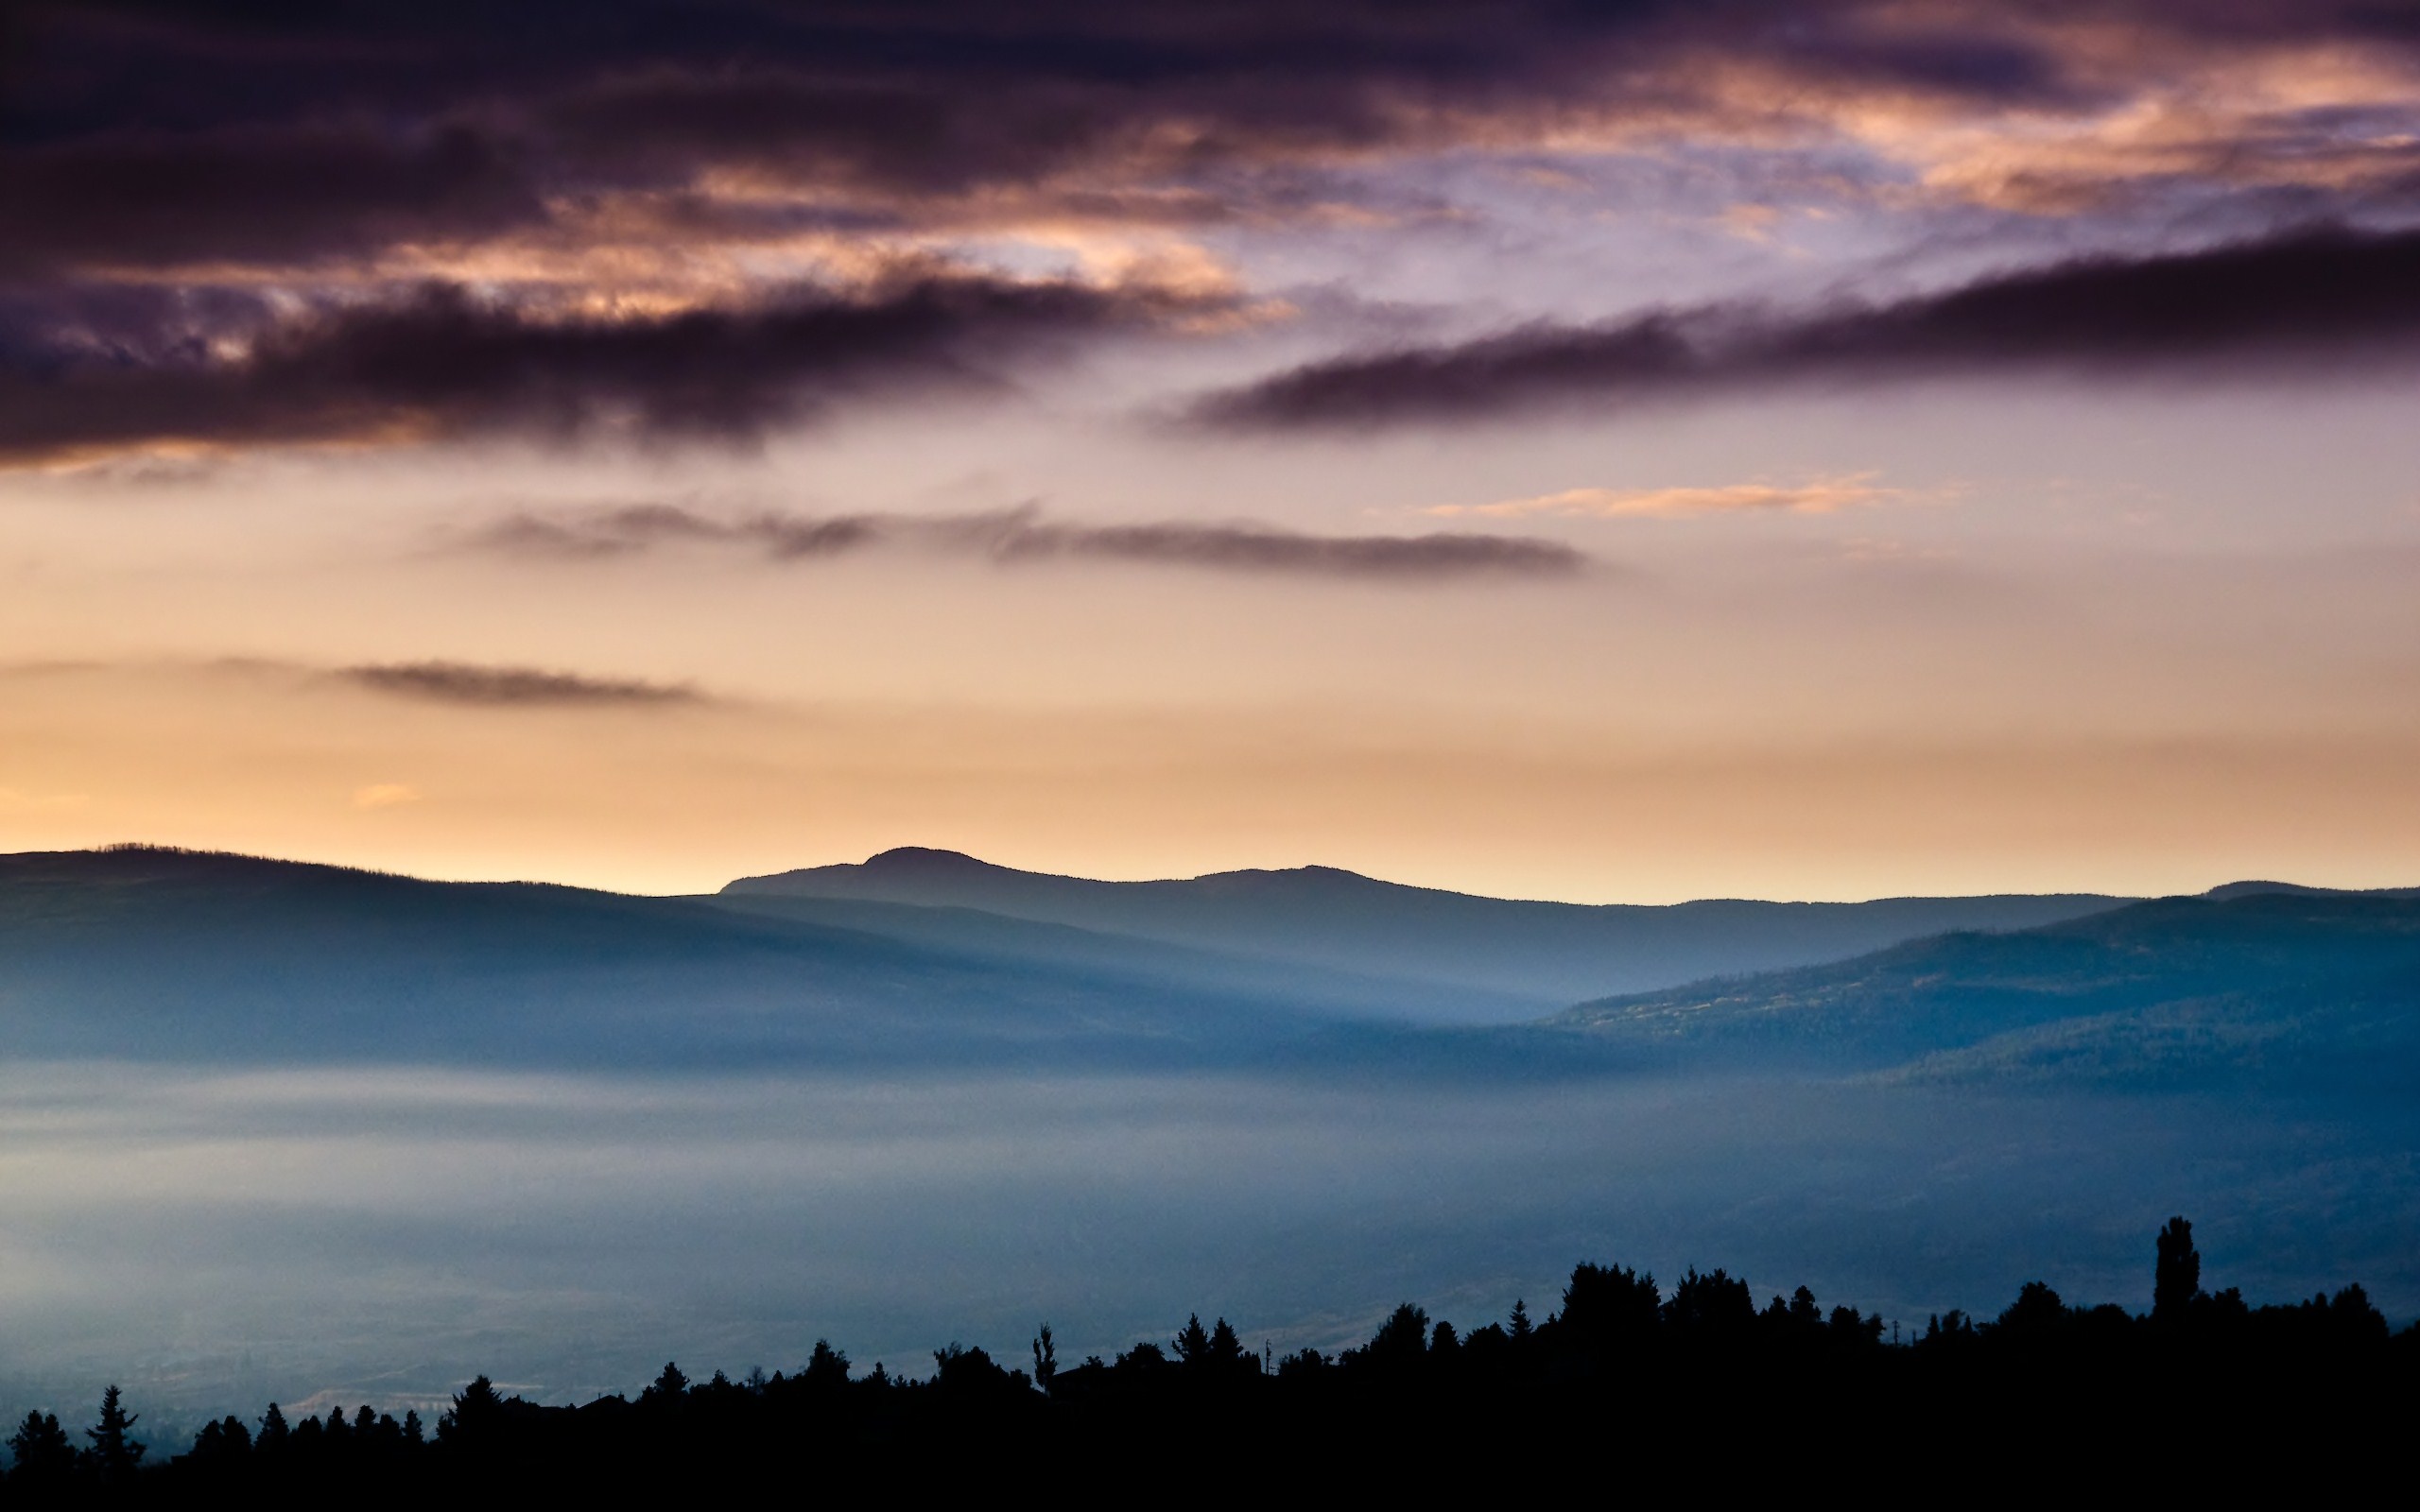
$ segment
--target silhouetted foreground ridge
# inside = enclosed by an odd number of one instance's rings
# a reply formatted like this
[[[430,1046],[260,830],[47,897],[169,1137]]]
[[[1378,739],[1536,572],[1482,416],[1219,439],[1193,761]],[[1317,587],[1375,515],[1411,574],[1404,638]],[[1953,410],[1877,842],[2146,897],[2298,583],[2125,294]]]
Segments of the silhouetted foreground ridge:
[[[2314,1497],[2383,1467],[2420,1397],[2420,1323],[2394,1333],[2358,1284],[2293,1305],[2250,1307],[2236,1291],[2204,1292],[2188,1223],[2178,1217],[2158,1234],[2152,1312],[2071,1306],[2037,1281],[1989,1322],[1947,1313],[1894,1344],[1879,1316],[1821,1304],[1805,1287],[1758,1307],[1744,1280],[1692,1270],[1668,1289],[1624,1266],[1578,1265],[1553,1314],[1533,1325],[1526,1309],[1465,1332],[1407,1302],[1357,1349],[1256,1357],[1226,1321],[1189,1320],[1171,1341],[1062,1366],[1048,1327],[1029,1344],[1029,1371],[953,1343],[925,1380],[856,1370],[825,1342],[798,1372],[693,1383],[673,1364],[639,1394],[555,1408],[503,1395],[482,1375],[457,1395],[431,1433],[370,1407],[291,1420],[274,1403],[252,1424],[232,1417],[205,1427],[188,1452],[152,1463],[115,1385],[80,1435],[37,1411],[16,1428],[0,1502],[11,1505],[242,1498],[273,1503],[585,1497],[614,1503],[644,1495],[1002,1492],[1223,1501],[1247,1486],[1275,1501],[1455,1485],[1504,1488],[1577,1478],[1593,1495],[1839,1485],[1927,1498],[1963,1482],[1962,1501],[2017,1486],[2072,1491],[2275,1479]]]

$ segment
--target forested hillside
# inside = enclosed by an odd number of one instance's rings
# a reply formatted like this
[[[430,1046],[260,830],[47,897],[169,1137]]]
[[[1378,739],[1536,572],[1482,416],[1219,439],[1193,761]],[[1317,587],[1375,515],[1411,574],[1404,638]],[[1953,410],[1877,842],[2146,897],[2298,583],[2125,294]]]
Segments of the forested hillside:
[[[1013,1355],[951,1343],[921,1372],[864,1369],[823,1342],[796,1371],[696,1381],[672,1363],[642,1390],[573,1406],[540,1406],[480,1375],[430,1424],[367,1405],[311,1418],[279,1408],[211,1423],[182,1452],[150,1453],[115,1386],[80,1434],[39,1410],[16,1426],[5,1493],[20,1505],[306,1497],[337,1503],[465,1498],[1003,1495],[1015,1486],[1058,1496],[1175,1501],[1410,1490],[1451,1483],[1531,1489],[1579,1477],[1604,1495],[1858,1487],[1883,1470],[1934,1484],[1990,1466],[1993,1485],[2206,1484],[2278,1473],[2316,1494],[2389,1463],[2420,1396],[2420,1325],[2394,1333],[2358,1284],[2282,1306],[2204,1289],[2189,1224],[2178,1217],[2156,1235],[2152,1311],[2072,1304],[2036,1281],[1990,1320],[1942,1314],[1910,1333],[1799,1288],[1762,1302],[1743,1278],[1692,1269],[1669,1284],[1624,1266],[1581,1263],[1543,1319],[1517,1302],[1509,1317],[1464,1329],[1405,1302],[1362,1345],[1337,1352],[1253,1353],[1228,1321],[1192,1317],[1167,1341],[1144,1340],[1113,1359],[1062,1362],[1047,1326]]]

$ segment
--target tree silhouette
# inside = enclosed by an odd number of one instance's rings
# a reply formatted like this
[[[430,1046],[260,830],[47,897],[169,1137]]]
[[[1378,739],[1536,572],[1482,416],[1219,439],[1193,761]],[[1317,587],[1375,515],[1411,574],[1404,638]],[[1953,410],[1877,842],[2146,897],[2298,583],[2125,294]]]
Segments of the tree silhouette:
[[[55,1415],[31,1410],[7,1441],[15,1465],[9,1483],[27,1491],[56,1486],[66,1481],[77,1466],[77,1452],[70,1438]]]
[[[1209,1364],[1210,1341],[1208,1332],[1201,1323],[1197,1313],[1189,1316],[1187,1324],[1171,1342],[1171,1351],[1181,1365],[1201,1367]]]
[[[85,1433],[91,1444],[84,1456],[87,1463],[105,1484],[117,1485],[131,1475],[146,1452],[146,1446],[131,1439],[129,1434],[139,1417],[125,1412],[119,1388],[114,1383],[105,1389],[98,1422]]]
[[[2152,1317],[2169,1326],[2182,1321],[2200,1292],[2200,1257],[2192,1243],[2192,1227],[2182,1215],[2171,1217],[2157,1235]]]
[[[1327,1369],[1328,1362],[1316,1348],[1305,1347],[1302,1349],[1280,1359],[1276,1363],[1275,1374],[1282,1380],[1299,1380],[1318,1376]]]
[[[440,1418],[436,1435],[441,1442],[474,1446],[492,1439],[501,1427],[505,1414],[504,1403],[488,1376],[480,1374],[453,1398],[452,1408]]]
[[[1047,1394],[1057,1374],[1055,1346],[1050,1326],[1046,1322],[1040,1326],[1038,1332],[1031,1344],[1034,1366],[1034,1378],[1038,1387]]]
[[[1822,1311],[1816,1297],[1809,1288],[1801,1284],[1786,1304],[1777,1297],[1767,1314],[1782,1323],[1794,1334],[1802,1336],[1812,1333],[1824,1321]]]
[[[1262,1366],[1228,1321],[1191,1314],[1173,1339],[1062,1370],[1046,1326],[1033,1336],[1034,1378],[962,1344],[936,1351],[931,1378],[852,1377],[847,1358],[821,1340],[799,1373],[691,1382],[671,1364],[632,1401],[617,1391],[578,1407],[507,1398],[483,1375],[460,1390],[427,1444],[416,1415],[383,1416],[369,1405],[287,1419],[272,1403],[254,1435],[233,1417],[203,1424],[188,1453],[147,1463],[121,1394],[112,1387],[80,1453],[54,1416],[30,1413],[9,1439],[15,1466],[0,1482],[8,1505],[103,1504],[438,1504],[496,1501],[750,1503],[807,1467],[820,1492],[876,1494],[908,1468],[922,1487],[955,1496],[982,1465],[1078,1465],[1108,1485],[1141,1484],[1206,1445],[1244,1445],[1311,1492],[1344,1491],[1304,1468],[1350,1465],[1354,1491],[1454,1493],[1455,1435],[1479,1445],[1530,1435],[1517,1463],[1482,1453],[1488,1475],[1585,1471],[1614,1423],[1641,1474],[1651,1459],[1781,1480],[1799,1492],[1849,1473],[1864,1436],[1886,1423],[1923,1485],[1986,1463],[1965,1447],[1974,1423],[2009,1423],[2026,1443],[2014,1474],[2088,1475],[2129,1454],[2198,1489],[2190,1468],[2293,1463],[2306,1501],[2345,1501],[2325,1474],[2305,1467],[2311,1444],[2388,1463],[2420,1398],[2420,1325],[2396,1332],[2359,1284],[2282,1306],[2249,1306],[2235,1289],[2204,1296],[2188,1227],[2177,1219],[2160,1231],[2159,1314],[2068,1303],[2038,1280],[1983,1328],[1955,1311],[1934,1315],[1908,1349],[1873,1315],[1796,1287],[1757,1312],[1745,1283],[1722,1270],[1687,1272],[1666,1298],[1649,1276],[1617,1266],[1577,1266],[1561,1312],[1530,1331],[1526,1309],[1465,1332],[1409,1301],[1390,1312],[1366,1344],[1332,1361],[1310,1348]],[[1750,1426],[1707,1405],[1734,1398],[1749,1383],[1784,1406]],[[1338,1451],[1357,1442],[1429,1449],[1372,1463]],[[2066,1432],[2142,1419],[2151,1434]]]
[[[221,1467],[241,1462],[248,1458],[253,1447],[251,1435],[240,1418],[230,1416],[220,1419],[208,1422],[197,1433],[190,1457],[199,1463]]]
[[[2058,1332],[2069,1320],[2070,1315],[2060,1295],[2045,1282],[2033,1280],[2023,1283],[2018,1297],[1999,1316],[1993,1325],[1995,1331],[2007,1337],[2030,1341],[2037,1341]]]
[[[1612,1368],[1620,1353],[1647,1346],[1656,1335],[1661,1296],[1652,1276],[1624,1266],[1583,1263],[1576,1266],[1563,1294],[1563,1306],[1540,1335],[1554,1334],[1548,1348],[1569,1350],[1590,1368]]]
[[[846,1385],[850,1379],[851,1364],[846,1355],[837,1350],[825,1339],[818,1339],[801,1377],[809,1388],[820,1391],[831,1391]],[[1047,1331],[1046,1327],[1044,1333],[1046,1340]]]
[[[1755,1320],[1755,1308],[1746,1281],[1732,1278],[1720,1266],[1703,1275],[1693,1267],[1686,1272],[1663,1308],[1664,1322],[1679,1334],[1733,1337],[1743,1334]]]
[[[932,1384],[935,1391],[943,1397],[962,1404],[1001,1403],[1029,1392],[1031,1383],[1022,1371],[1011,1371],[1001,1366],[980,1347],[966,1347],[954,1343],[935,1352],[936,1373]]]
[[[1430,1321],[1425,1310],[1409,1301],[1398,1305],[1362,1349],[1345,1352],[1344,1364],[1371,1368],[1386,1374],[1402,1374],[1415,1369],[1425,1361],[1429,1342]]]
[[[1242,1368],[1250,1364],[1251,1358],[1243,1347],[1237,1332],[1224,1317],[1220,1316],[1215,1322],[1209,1340],[1209,1357],[1214,1366],[1230,1371]]]

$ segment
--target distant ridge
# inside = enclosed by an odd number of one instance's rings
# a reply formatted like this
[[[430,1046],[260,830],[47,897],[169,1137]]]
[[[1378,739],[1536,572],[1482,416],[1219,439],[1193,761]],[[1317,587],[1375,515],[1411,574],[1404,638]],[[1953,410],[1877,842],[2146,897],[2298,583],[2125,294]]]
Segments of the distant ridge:
[[[1255,1053],[1322,1022],[1341,988],[1295,994],[1291,984],[1114,948],[1036,950],[1018,942],[881,933],[879,920],[792,919],[700,899],[641,897],[545,884],[437,882],[339,867],[163,847],[120,846],[99,850],[0,854],[0,1040],[12,1055],[216,1062],[354,1059],[481,1065],[734,1066],[916,1064],[1199,1065]]]
[[[1668,905],[1592,905],[1488,898],[1386,882],[1327,866],[1227,871],[1187,879],[1113,882],[1020,870],[947,850],[905,846],[866,860],[735,880],[722,890],[727,897],[841,899],[968,909],[1373,976],[1412,978],[1504,995],[1544,1009],[1616,993],[1651,990],[1714,976],[1819,964],[1950,931],[2028,929],[2103,911],[2132,900],[2091,894],[1887,899],[1851,904],[1713,900]]]
[[[2200,896],[2214,901],[2229,901],[2244,897],[2273,894],[2315,898],[2360,898],[2411,899],[2420,898],[2420,887],[2395,887],[2362,889],[2327,888],[2269,880],[2247,880],[2223,885],[2209,889]]]
[[[2203,896],[2156,899],[2037,930],[2000,935],[1956,934],[1906,944],[1851,961],[1582,1004],[1551,1022],[1557,1026],[1668,1049],[1678,1062],[1710,1065],[1726,1059],[1897,1071],[1902,1079],[1957,1082],[2095,1083],[2146,1087],[2266,1083],[2373,1088],[2406,1099],[2420,1059],[2420,895],[2410,889],[2360,892],[2241,883]]]

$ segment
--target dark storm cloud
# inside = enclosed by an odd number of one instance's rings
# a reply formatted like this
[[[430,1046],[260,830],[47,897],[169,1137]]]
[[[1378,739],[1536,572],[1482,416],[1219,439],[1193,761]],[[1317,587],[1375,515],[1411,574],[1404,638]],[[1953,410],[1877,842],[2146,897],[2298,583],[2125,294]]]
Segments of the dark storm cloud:
[[[540,187],[509,146],[459,126],[396,138],[363,127],[247,127],[190,135],[129,130],[0,153],[0,203],[9,207],[9,225],[0,234],[0,277],[24,277],[78,267],[121,270],[220,263],[285,266],[373,252],[399,243],[475,239],[544,221]]]
[[[1661,312],[1596,326],[1530,325],[1482,339],[1318,361],[1205,400],[1196,415],[1213,425],[1250,429],[1343,427],[1470,418],[1561,406],[1686,399],[1781,384],[1904,379],[2050,369],[2183,378],[2420,358],[2420,232],[2373,233],[2322,228],[2197,251],[2135,259],[2094,258],[1981,280],[1944,293],[1796,314],[1723,307]]]
[[[271,266],[307,264],[383,247],[541,229],[616,190],[681,191],[715,168],[768,171],[792,186],[872,199],[912,220],[931,212],[917,201],[987,186],[1023,186],[1078,165],[1167,176],[1285,149],[1376,146],[1397,131],[1402,96],[1478,105],[1505,91],[1569,93],[1547,75],[1572,71],[1568,45],[1608,46],[1668,10],[1664,4],[1522,7],[1530,26],[1483,25],[1451,7],[1340,5],[1313,15],[1259,0],[1156,11],[1092,3],[1028,6],[706,3],[300,8],[36,5],[20,20],[20,64],[0,127],[0,198],[12,212],[0,242],[0,274],[168,266],[231,257]],[[1179,198],[1184,214],[1215,218],[1218,199]]]
[[[654,706],[700,702],[700,696],[686,684],[663,684],[632,679],[605,679],[524,667],[481,665],[445,661],[354,666],[341,669],[337,676],[375,692],[451,703],[493,707],[567,706]]]
[[[1619,150],[1630,138],[1754,143],[1834,137],[1867,106],[1941,122],[2021,108],[2097,120],[2211,51],[2344,43],[2381,57],[2420,41],[2403,8],[2356,0],[2056,3],[2008,9],[1959,0],[1512,0],[1509,4],[1227,1],[1157,8],[1067,0],[1007,7],[969,0],[527,0],[527,4],[26,3],[0,8],[0,462],[79,456],[148,444],[447,438],[489,432],[749,438],[851,396],[998,382],[1051,342],[1167,314],[1128,291],[940,277],[864,299],[772,287],[764,267],[881,235],[1006,237],[1069,224],[1159,227],[1399,212],[1374,166],[1462,150]],[[1910,366],[1927,340],[1913,306],[1827,326],[1700,311],[1584,332],[1525,332],[1469,349],[1323,365],[1224,412],[1253,422],[1428,407],[1453,414],[1584,386],[1678,387],[1852,364],[1789,343],[1900,343],[1864,364]],[[2114,185],[2299,194],[2297,216],[2393,215],[2414,204],[2410,123],[2387,103],[2373,121],[2308,112],[2230,118],[2155,171],[2085,158],[2027,165],[1972,192],[2058,215],[2114,202]],[[413,292],[428,269],[486,292]],[[596,315],[690,304],[687,315]]]
[[[2124,85],[1997,11],[1951,0],[1886,7],[1867,0],[1665,0],[1297,5],[1252,0],[1152,8],[1073,0],[1006,8],[962,0],[900,4],[531,0],[516,5],[33,5],[17,7],[0,92],[0,271],[144,267],[235,258],[270,266],[549,225],[616,190],[681,191],[716,168],[765,169],[790,183],[876,199],[909,220],[935,211],[931,200],[980,187],[1030,187],[1072,168],[1091,169],[1114,212],[1119,186],[1201,191],[1201,176],[1302,153],[1449,146],[1459,121],[1594,109],[1632,114],[1735,109],[1697,94],[1688,63],[1711,58],[1759,63],[1821,88],[1881,88],[1985,105],[2071,106]],[[2028,23],[2117,17],[2179,41],[2250,45],[2342,40],[2385,47],[2420,39],[2402,8],[2353,2],[2256,6],[2222,0],[2134,7],[2077,3],[2024,8]],[[1232,175],[1174,207],[1211,217],[1253,193]]]
[[[804,289],[743,307],[622,318],[557,318],[437,285],[397,301],[279,318],[227,344],[183,302],[144,291],[110,310],[115,326],[54,321],[29,338],[0,326],[0,460],[23,461],[151,443],[212,444],[451,438],[500,432],[565,437],[605,427],[646,438],[746,438],[851,396],[997,385],[996,366],[1010,358],[1042,355],[1065,337],[1142,325],[1203,306],[1154,291],[938,274],[901,281],[859,298]]]
[[[1053,560],[1090,560],[1249,573],[1414,582],[1480,577],[1565,577],[1589,569],[1592,558],[1564,543],[1537,538],[1451,532],[1418,535],[1317,536],[1249,523],[1159,522],[1136,524],[1086,524],[1048,521],[1031,507],[951,515],[858,514],[820,517],[771,513],[724,520],[671,506],[639,506],[569,520],[515,515],[480,533],[472,543],[478,549],[573,560],[628,556],[675,542],[702,541],[737,545],[776,560],[821,559],[885,546],[913,548],[1011,565]]]

